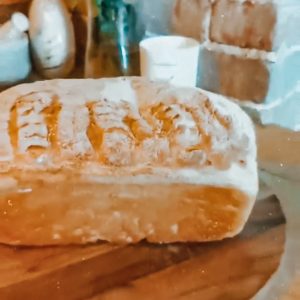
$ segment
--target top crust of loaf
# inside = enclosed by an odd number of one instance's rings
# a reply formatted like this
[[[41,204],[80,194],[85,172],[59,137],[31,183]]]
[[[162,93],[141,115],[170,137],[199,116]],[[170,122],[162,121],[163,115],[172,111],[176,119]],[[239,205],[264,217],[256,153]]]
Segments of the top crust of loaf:
[[[182,172],[188,170],[196,171],[195,179],[200,173],[207,174],[213,171],[222,174],[237,169],[236,174],[241,171],[246,172],[252,186],[251,191],[255,193],[257,189],[256,158],[256,150],[254,130],[250,119],[237,105],[222,98],[197,89],[185,88],[176,88],[167,84],[150,82],[138,77],[123,77],[111,79],[78,79],[52,80],[19,85],[0,94],[0,173],[6,173],[18,170],[32,170],[54,171],[64,168],[87,173],[125,176],[135,174],[144,175],[154,174],[156,169]],[[238,186],[238,179],[234,180]]]

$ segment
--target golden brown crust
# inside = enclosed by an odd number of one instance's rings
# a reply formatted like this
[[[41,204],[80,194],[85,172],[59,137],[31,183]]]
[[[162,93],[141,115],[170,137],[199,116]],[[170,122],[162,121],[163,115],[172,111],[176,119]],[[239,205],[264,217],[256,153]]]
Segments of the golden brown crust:
[[[201,241],[217,240],[237,234],[242,228],[250,213],[257,191],[256,149],[254,133],[251,121],[239,107],[225,100],[196,89],[175,88],[165,84],[150,82],[140,78],[118,78],[95,80],[61,80],[40,82],[19,86],[0,94],[0,215],[0,242],[11,244],[41,245],[54,244],[85,243],[103,239],[114,242],[137,242],[142,239],[156,242]]]
[[[28,85],[10,98],[10,94],[2,94],[2,102],[8,99],[0,113],[1,119],[0,133],[3,137],[0,143],[0,161],[7,160],[17,165],[21,162],[23,168],[36,162],[36,157],[47,156],[49,164],[45,164],[45,169],[49,169],[64,162],[92,161],[99,165],[116,167],[143,165],[174,167],[193,166],[201,168],[212,165],[218,169],[227,169],[235,162],[244,163],[248,154],[252,151],[248,133],[239,134],[238,129],[234,125],[234,116],[218,103],[214,102],[201,92],[193,89],[178,89],[146,82],[136,78],[116,81],[114,89],[119,87],[128,90],[116,96],[112,93],[111,100],[107,92],[110,82],[95,81],[91,86],[95,90],[88,95],[72,92],[72,87],[56,86],[50,81],[48,86],[44,84],[32,91],[27,92]]]

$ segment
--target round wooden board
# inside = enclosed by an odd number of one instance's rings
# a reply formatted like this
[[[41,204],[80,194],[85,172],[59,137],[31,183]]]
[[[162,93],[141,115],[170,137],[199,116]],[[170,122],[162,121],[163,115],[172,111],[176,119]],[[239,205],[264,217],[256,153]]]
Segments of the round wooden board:
[[[235,300],[250,299],[266,282],[278,267],[284,245],[285,235],[285,221],[278,201],[274,196],[264,200],[258,201],[243,233],[236,238],[215,243],[195,244],[153,245],[146,243],[128,246],[121,246],[104,243],[82,247],[75,246],[65,247],[23,248],[0,247],[0,300],[9,300],[28,299],[32,300],[49,299],[87,299],[91,300],[102,299],[120,300],[131,299],[209,299]]]
[[[15,248],[0,245],[0,300],[36,299],[91,300],[103,299],[112,300],[148,299],[165,300],[169,299],[232,300],[248,299],[261,300],[300,300],[300,294],[300,176],[300,132],[293,132],[269,126],[257,129],[259,166],[276,175],[270,184],[280,199],[287,222],[285,226],[283,214],[278,201],[274,197],[258,201],[243,233],[236,238],[216,243],[198,244],[152,245],[145,243],[129,246],[120,246],[103,243],[82,247]]]

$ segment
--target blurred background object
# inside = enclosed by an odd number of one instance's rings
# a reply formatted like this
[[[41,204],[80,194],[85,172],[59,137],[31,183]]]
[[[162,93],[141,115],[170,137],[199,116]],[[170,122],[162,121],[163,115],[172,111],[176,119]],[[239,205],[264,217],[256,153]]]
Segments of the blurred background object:
[[[141,75],[151,80],[161,80],[179,86],[188,86],[195,87],[197,82],[197,77],[199,49],[199,42],[195,39],[179,36],[155,36],[143,40],[140,44]]]
[[[171,26],[171,19],[172,9],[174,5],[174,0],[151,0],[153,1],[145,0],[138,0],[135,4],[138,16],[139,23],[139,27],[143,29],[145,38],[153,36],[162,35],[167,35],[172,33]]]
[[[211,21],[210,20],[211,0],[175,0],[171,1],[173,5],[171,11],[172,11],[169,24],[172,32],[176,34],[190,37],[198,40],[202,42],[206,39],[209,33],[207,24]]]
[[[22,38],[25,34],[25,33],[29,28],[29,21],[28,19],[24,14],[20,13],[13,13],[10,20],[6,21],[5,23],[0,26],[0,40],[4,41]]]
[[[196,39],[200,42],[197,87],[229,97],[247,110],[254,120],[262,124],[276,123],[289,128],[300,128],[300,107],[298,103],[300,84],[300,36],[297,30],[300,22],[300,1],[270,1],[194,0],[65,0],[72,18],[75,35],[76,54],[75,58],[76,66],[67,77],[89,77],[93,78],[126,75],[140,75],[139,42],[149,37],[165,35],[179,35]],[[6,22],[14,11],[27,12],[30,0],[0,0],[0,23]],[[33,73],[29,80],[40,78]]]
[[[133,1],[115,0],[97,0],[98,17],[93,23],[91,36],[92,40],[87,48],[87,56],[85,73],[86,77],[108,77],[126,75],[139,75],[139,51],[138,44],[141,37],[138,30],[138,26],[136,10]]]
[[[28,18],[24,14],[20,13],[13,13],[10,17],[4,24],[0,25],[0,86],[5,87],[17,83],[27,78],[31,70],[31,65],[29,51],[29,42],[27,34],[25,33],[28,29],[29,25]]]
[[[212,1],[208,0],[174,0],[174,6],[172,6],[171,20],[170,24],[172,33],[188,36],[198,39],[201,43],[198,67],[198,87],[228,97],[243,107],[255,121],[264,125],[271,124],[277,124],[293,130],[300,130],[300,107],[299,103],[300,80],[299,72],[300,68],[300,36],[299,31],[294,29],[299,27],[300,21],[300,1],[261,1],[247,0],[243,1],[227,0]]]
[[[86,73],[86,68],[89,69],[89,59],[88,59],[91,49],[96,49],[95,42],[96,44],[95,36],[97,32],[97,22],[99,13],[95,0],[65,0],[66,3],[71,15],[74,27],[75,37],[76,53],[75,57],[76,67],[72,75],[74,77],[85,77]]]
[[[0,24],[2,24],[9,20],[11,16],[14,12],[21,12],[25,14],[27,14],[30,1],[31,0],[0,0]]]
[[[75,41],[73,25],[68,11],[65,4],[62,0],[33,0],[30,6],[29,13],[30,26],[29,33],[31,44],[32,55],[36,70],[45,78],[60,78],[68,76],[74,67],[75,57]]]
[[[67,14],[61,9],[61,17],[65,18],[59,25],[56,17],[51,16],[51,26],[46,24],[48,19],[42,16],[45,12],[37,8],[31,10],[37,12],[31,14],[31,45],[35,66],[34,71],[30,79],[67,77],[89,77],[93,78],[140,74],[139,49],[139,42],[144,38],[155,35],[165,35],[170,33],[170,20],[173,0],[152,1],[138,0],[64,0],[71,17],[75,38],[75,67],[71,72],[67,71],[49,74],[48,69],[47,56],[49,59],[50,43],[48,38],[49,45],[45,43],[45,36],[51,35],[54,42],[54,36],[61,36],[61,40],[68,41],[69,45],[67,51],[69,56],[73,57],[72,34],[72,29],[69,23]],[[22,12],[28,15],[29,6],[37,7],[36,3],[47,2],[47,0],[22,0],[17,1],[0,0],[0,25],[8,20],[12,14],[17,11]],[[54,51],[63,53],[63,46],[57,47],[57,44]],[[36,33],[41,29],[43,33],[40,37]]]

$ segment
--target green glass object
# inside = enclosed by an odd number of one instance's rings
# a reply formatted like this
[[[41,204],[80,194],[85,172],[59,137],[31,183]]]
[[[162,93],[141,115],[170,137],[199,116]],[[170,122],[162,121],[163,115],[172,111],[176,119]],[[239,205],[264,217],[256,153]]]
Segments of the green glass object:
[[[133,5],[126,3],[122,0],[98,0],[97,3],[99,10],[98,27],[99,25],[99,48],[102,53],[101,59],[106,60],[102,62],[101,66],[103,75],[106,76],[129,75],[138,75],[139,70],[138,61],[138,47],[139,37],[136,28],[136,13]]]

